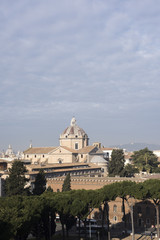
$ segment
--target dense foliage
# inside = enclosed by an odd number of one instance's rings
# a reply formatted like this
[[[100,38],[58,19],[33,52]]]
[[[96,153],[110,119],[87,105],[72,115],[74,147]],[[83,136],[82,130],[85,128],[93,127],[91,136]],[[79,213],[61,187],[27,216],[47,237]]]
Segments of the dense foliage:
[[[111,160],[109,161],[108,170],[109,176],[113,177],[117,175],[122,176],[124,167],[124,163],[125,161],[124,156],[123,149],[113,149],[111,157]]]
[[[133,155],[132,156],[133,163],[135,166],[135,167],[140,171],[138,172],[145,171],[149,173],[155,172],[159,172],[158,163],[159,165],[156,155],[154,155],[152,151],[151,151],[147,148],[145,148],[138,151],[135,151]]]
[[[57,212],[59,214],[62,225],[66,225],[67,232],[74,223],[75,225],[75,216],[80,220],[85,219],[95,207],[101,209],[102,213],[102,227],[104,223],[104,218],[108,219],[108,227],[109,225],[109,210],[108,205],[109,201],[113,201],[118,197],[119,197],[125,200],[129,207],[132,219],[133,221],[133,206],[129,200],[130,198],[134,198],[143,200],[148,199],[154,202],[157,213],[157,224],[159,224],[160,187],[160,180],[149,180],[142,183],[138,183],[127,181],[119,182],[104,186],[104,187],[98,190],[75,190],[57,193],[46,191],[39,196],[24,196],[20,195],[8,197],[0,197],[0,239],[8,240],[12,239],[19,240],[23,240],[27,239],[28,234],[31,233],[38,239],[43,238],[49,240],[55,231],[55,216]],[[132,232],[134,235],[134,225],[132,225]],[[65,237],[65,229],[64,234]]]
[[[69,172],[66,176],[66,177],[62,186],[62,192],[69,191],[71,190],[71,180]]]
[[[108,168],[108,172],[110,177],[120,176],[121,177],[132,177],[137,173],[144,171],[148,173],[158,173],[160,172],[160,168],[158,167],[159,163],[157,158],[155,154],[147,148],[145,148],[138,151],[134,151],[133,155],[131,156],[132,158],[132,164],[128,164],[126,165],[124,164],[125,162],[124,154],[122,149],[115,149],[112,151],[111,160],[109,161]]]
[[[26,185],[29,180],[25,177],[25,173],[27,172],[26,168],[21,161],[16,160],[16,161],[13,162],[12,166],[13,167],[9,169],[9,176],[6,180],[5,187],[5,191],[7,196],[20,195],[27,195],[29,193],[29,189],[26,186]]]
[[[46,189],[46,179],[45,174],[43,169],[40,169],[38,174],[36,176],[34,184],[33,194],[36,195],[41,195]]]
[[[148,180],[143,183],[137,183],[129,181],[118,182],[107,185],[100,189],[96,190],[71,190],[70,175],[67,175],[64,181],[62,192],[55,193],[50,189],[52,188],[46,189],[46,181],[43,169],[37,176],[35,182],[35,188],[34,192],[35,196],[31,195],[27,196],[28,192],[28,188],[26,188],[27,179],[25,177],[26,169],[20,161],[15,161],[9,171],[9,176],[6,181],[6,197],[0,197],[0,239],[8,240],[12,239],[19,240],[26,240],[30,232],[37,239],[43,238],[49,240],[54,233],[56,228],[55,219],[56,214],[59,214],[63,232],[63,239],[65,239],[65,235],[75,223],[76,218],[78,218],[79,222],[86,219],[88,215],[92,212],[95,207],[100,209],[102,216],[102,234],[104,234],[103,228],[105,219],[107,220],[108,230],[109,232],[109,210],[108,203],[115,200],[118,196],[122,199],[123,207],[123,219],[125,222],[125,213],[124,202],[126,202],[130,211],[132,226],[132,236],[134,236],[133,205],[133,201],[129,201],[132,199],[150,200],[154,203],[156,211],[157,227],[158,238],[160,237],[159,228],[159,216],[160,194],[160,180]],[[109,166],[110,176],[132,174],[135,169],[129,165],[125,167],[123,151],[119,149],[113,151],[111,162]],[[146,165],[151,166],[150,171],[153,171],[158,167],[157,160],[152,152],[147,149],[144,149],[133,153],[133,160],[136,166],[140,166],[140,170],[147,170]]]

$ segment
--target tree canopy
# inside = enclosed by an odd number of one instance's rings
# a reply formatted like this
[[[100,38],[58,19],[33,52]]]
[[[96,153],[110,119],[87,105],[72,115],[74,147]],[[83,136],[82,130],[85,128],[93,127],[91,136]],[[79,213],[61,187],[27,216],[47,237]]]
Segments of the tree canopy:
[[[71,189],[71,180],[69,172],[66,176],[66,177],[62,186],[62,192],[66,191],[70,191]]]
[[[159,221],[160,213],[159,215],[160,199],[160,180],[158,179],[151,179],[149,180],[148,180],[143,183],[139,183],[137,186],[138,191],[137,191],[136,195],[137,199],[141,199],[145,200],[147,199],[152,200],[155,206],[156,212],[157,231],[157,239],[159,239],[160,238]]]
[[[45,174],[43,169],[40,169],[38,174],[37,175],[35,179],[33,193],[35,195],[41,195],[46,189],[46,179]]]
[[[0,229],[4,224],[6,225],[6,229],[1,229],[0,234],[0,239],[6,239],[10,239],[11,235],[14,239],[26,239],[31,230],[33,222],[37,220],[40,216],[41,208],[43,208],[43,206],[38,199],[26,196],[22,196],[18,195],[16,196],[1,198],[0,199],[0,222],[3,222],[3,225],[0,224]],[[3,238],[2,237],[5,233],[5,237]]]
[[[139,171],[143,171],[150,172],[148,173],[154,172],[158,170],[157,167],[158,169],[158,161],[156,155],[151,151],[147,148],[145,148],[138,151],[135,151],[133,155],[132,156],[133,162],[135,166]]]
[[[111,157],[111,161],[110,159],[108,167],[109,176],[113,176],[111,177],[118,175],[122,176],[123,175],[124,163],[125,161],[124,156],[123,149],[113,149]]]
[[[27,172],[26,168],[21,161],[17,160],[15,160],[12,165],[12,166],[9,170],[9,176],[6,180],[5,187],[5,191],[7,196],[18,195],[27,195],[28,193],[28,188],[25,187],[27,183],[29,180],[25,177],[25,173]]]
[[[137,186],[136,182],[127,181],[123,181],[123,182],[116,183],[117,185],[117,196],[121,198],[123,199],[121,200],[125,200],[127,204],[130,211],[132,227],[132,240],[136,239],[135,238],[134,233],[134,225],[133,208],[133,198],[135,198],[135,194],[137,193]],[[125,214],[124,212],[124,216],[125,218]],[[125,209],[122,210],[125,211]]]
[[[122,175],[125,177],[134,177],[134,174],[138,172],[138,170],[135,166],[131,164],[127,164],[126,166],[125,164],[123,171],[122,170]]]
[[[76,216],[79,220],[83,220],[91,213],[94,208],[99,208],[102,213],[102,222],[106,218],[109,231],[109,211],[108,202],[113,201],[118,197],[119,197],[125,200],[129,207],[132,221],[132,237],[134,238],[133,210],[134,212],[133,204],[135,203],[134,198],[143,200],[147,199],[153,201],[156,209],[157,217],[157,226],[159,226],[159,216],[160,194],[160,180],[155,179],[139,183],[127,181],[118,182],[106,185],[102,188],[97,190],[74,190],[62,192],[54,192],[46,191],[39,196],[20,196],[20,195],[8,197],[0,197],[0,239],[21,239],[26,240],[29,233],[32,233],[36,238],[45,237],[46,240],[50,239],[55,230],[55,213],[59,214],[62,225],[63,233],[65,229],[64,226],[65,224],[67,232],[75,221]],[[159,229],[158,232],[159,237]]]

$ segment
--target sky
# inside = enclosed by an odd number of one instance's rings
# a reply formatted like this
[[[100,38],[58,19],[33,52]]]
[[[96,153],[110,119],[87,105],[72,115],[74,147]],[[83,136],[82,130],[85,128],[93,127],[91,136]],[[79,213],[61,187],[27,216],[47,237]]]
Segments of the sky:
[[[24,151],[32,141],[33,146],[59,146],[59,136],[70,123],[72,117],[75,116],[78,126],[84,129],[90,139],[90,145],[94,142],[100,142],[106,147],[113,145],[134,142],[142,142],[160,144],[160,78],[160,5],[158,0],[49,0],[0,0],[0,7],[0,140],[0,150],[6,149],[10,143],[14,149]]]

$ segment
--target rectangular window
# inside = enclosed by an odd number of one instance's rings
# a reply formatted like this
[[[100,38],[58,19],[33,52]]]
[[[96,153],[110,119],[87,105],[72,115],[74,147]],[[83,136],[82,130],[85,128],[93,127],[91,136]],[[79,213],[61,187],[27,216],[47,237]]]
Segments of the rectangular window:
[[[75,143],[75,149],[78,149],[78,143]]]
[[[150,219],[148,217],[146,220],[146,224],[149,225],[150,223]]]

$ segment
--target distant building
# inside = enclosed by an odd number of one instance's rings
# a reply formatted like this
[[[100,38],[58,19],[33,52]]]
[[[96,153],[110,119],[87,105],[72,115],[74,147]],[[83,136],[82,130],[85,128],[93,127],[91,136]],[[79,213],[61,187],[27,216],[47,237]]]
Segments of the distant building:
[[[59,141],[60,145],[56,147],[32,147],[32,145],[23,153],[21,161],[25,163],[28,170],[27,174],[30,179],[31,186],[33,185],[36,176],[40,169],[44,169],[47,180],[47,187],[51,186],[54,191],[61,191],[64,180],[67,173],[70,173],[71,177],[71,189],[97,189],[101,188],[105,185],[128,180],[129,181],[142,182],[150,178],[160,178],[160,175],[152,175],[140,177],[140,176],[133,178],[107,177],[107,162],[111,159],[111,155],[114,148],[105,148],[100,145],[102,143],[96,142],[91,146],[89,143],[89,138],[85,131],[76,124],[76,119],[72,118],[70,125],[60,135]],[[149,200],[141,203],[137,200],[134,200],[134,221],[136,229],[144,229],[153,225],[155,225],[154,205]],[[122,199],[118,198],[114,201],[109,202],[110,213],[109,218],[112,229],[117,228],[122,232],[122,227],[124,224],[122,204]],[[11,146],[9,146],[6,152],[6,158],[0,159],[0,171],[4,172],[3,174],[3,178],[7,178],[8,174],[7,170],[11,165],[15,157]],[[91,218],[102,220],[102,214],[99,209],[95,209],[89,216]],[[131,225],[129,209],[125,202],[127,227],[131,229]],[[132,153],[128,153],[124,152],[126,163],[130,163],[132,159],[131,158]],[[3,196],[3,181],[0,176],[0,196]]]
[[[65,129],[60,136],[59,140],[60,144],[60,146],[56,147],[34,147],[30,146],[30,148],[25,151],[24,152],[24,158],[25,160],[29,160],[32,164],[59,164],[90,163],[96,164],[99,166],[97,167],[102,167],[106,175],[107,171],[107,162],[104,158],[104,153],[100,147],[99,145],[95,144],[93,146],[89,146],[89,140],[88,136],[85,131],[76,124],[76,119],[73,117],[71,120],[70,126]]]
[[[111,159],[111,156],[113,149],[117,149],[115,148],[108,148],[102,147],[101,149],[105,155],[106,159],[108,156],[108,159]]]
[[[157,156],[159,163],[160,161],[160,150],[154,150],[153,153],[154,154]]]
[[[8,148],[5,153],[5,157],[9,157],[14,158],[15,156],[15,155],[11,146],[10,144],[8,147]]]
[[[124,152],[125,164],[125,165],[130,164],[132,164],[133,163],[132,158],[133,152]]]

